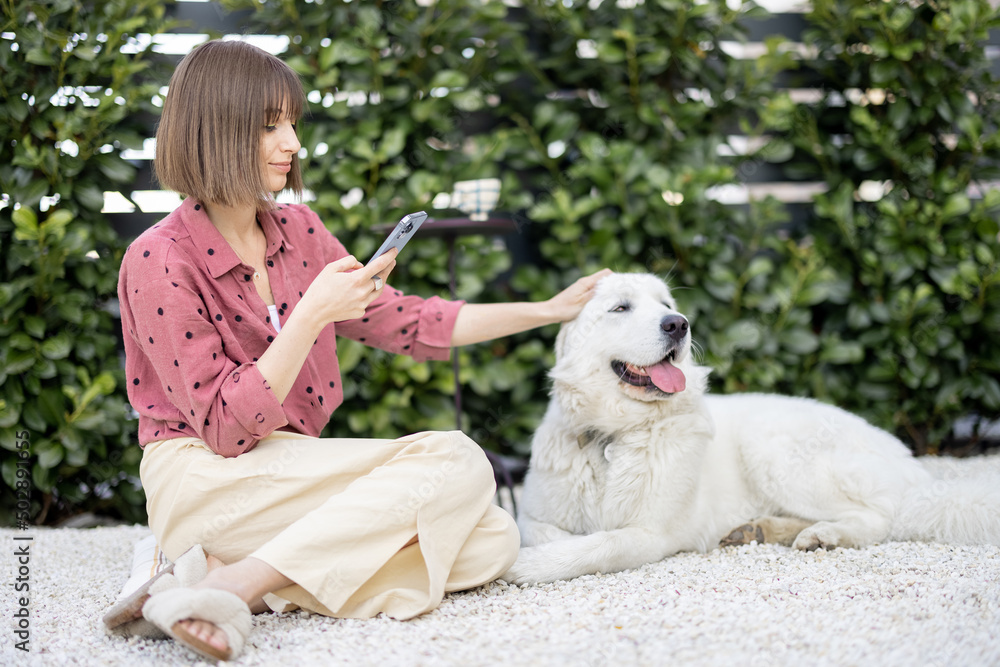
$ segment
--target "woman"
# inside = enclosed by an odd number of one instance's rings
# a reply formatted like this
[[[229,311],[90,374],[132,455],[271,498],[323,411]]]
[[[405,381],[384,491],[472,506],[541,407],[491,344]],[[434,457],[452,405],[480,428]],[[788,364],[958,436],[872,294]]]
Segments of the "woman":
[[[155,169],[161,184],[187,196],[180,207],[132,243],[123,260],[119,285],[130,401],[140,415],[139,440],[144,449],[141,471],[151,528],[169,559],[201,561],[140,590],[143,617],[207,658],[228,659],[238,654],[250,627],[250,610],[301,608],[336,617],[369,617],[382,612],[403,620],[435,608],[446,592],[479,586],[501,575],[516,558],[519,539],[513,519],[493,504],[492,470],[479,447],[461,433],[420,433],[395,440],[321,439],[318,435],[343,397],[334,341],[337,334],[421,360],[447,358],[451,348],[574,318],[605,271],[582,279],[545,303],[476,305],[406,296],[384,284],[395,263],[394,250],[364,266],[350,255],[306,205],[276,206],[272,194],[285,189],[302,191],[295,126],[305,100],[295,72],[278,59],[246,43],[214,41],[198,47],[181,62],[171,80],[157,134]],[[136,612],[109,614],[108,627],[135,621]]]

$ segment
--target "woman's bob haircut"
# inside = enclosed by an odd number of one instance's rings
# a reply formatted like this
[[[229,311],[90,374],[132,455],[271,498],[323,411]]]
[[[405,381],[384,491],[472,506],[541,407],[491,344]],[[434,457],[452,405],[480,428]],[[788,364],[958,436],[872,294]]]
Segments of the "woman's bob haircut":
[[[275,209],[274,193],[268,191],[261,145],[266,126],[286,116],[296,122],[301,116],[305,101],[302,85],[294,71],[277,57],[245,42],[216,40],[200,45],[180,62],[171,78],[156,135],[154,170],[157,180],[166,188],[202,201],[228,207],[253,206],[258,210]],[[301,197],[302,181],[298,156],[293,154],[285,188]]]

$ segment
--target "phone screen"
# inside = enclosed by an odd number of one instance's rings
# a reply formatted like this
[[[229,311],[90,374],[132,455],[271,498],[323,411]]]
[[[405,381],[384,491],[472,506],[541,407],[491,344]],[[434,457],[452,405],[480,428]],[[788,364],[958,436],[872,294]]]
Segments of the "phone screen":
[[[422,211],[408,214],[400,220],[381,246],[375,253],[369,261],[369,263],[392,248],[396,248],[400,251],[415,234],[420,226],[428,216],[426,212]]]

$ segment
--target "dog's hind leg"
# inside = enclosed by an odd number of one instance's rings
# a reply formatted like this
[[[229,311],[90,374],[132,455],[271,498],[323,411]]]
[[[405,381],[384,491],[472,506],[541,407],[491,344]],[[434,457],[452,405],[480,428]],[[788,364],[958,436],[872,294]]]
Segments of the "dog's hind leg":
[[[813,524],[813,522],[801,519],[789,517],[767,516],[759,518],[735,528],[729,535],[720,541],[719,546],[722,547],[747,544],[755,540],[758,544],[769,543],[775,543],[790,547],[801,532]]]

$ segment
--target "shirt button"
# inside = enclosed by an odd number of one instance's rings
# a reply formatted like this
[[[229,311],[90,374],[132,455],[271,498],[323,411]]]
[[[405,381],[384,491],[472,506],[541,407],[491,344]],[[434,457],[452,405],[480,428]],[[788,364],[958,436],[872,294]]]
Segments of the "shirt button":
[[[443,319],[443,315],[441,312],[437,312],[435,318],[438,321],[442,321]]]

